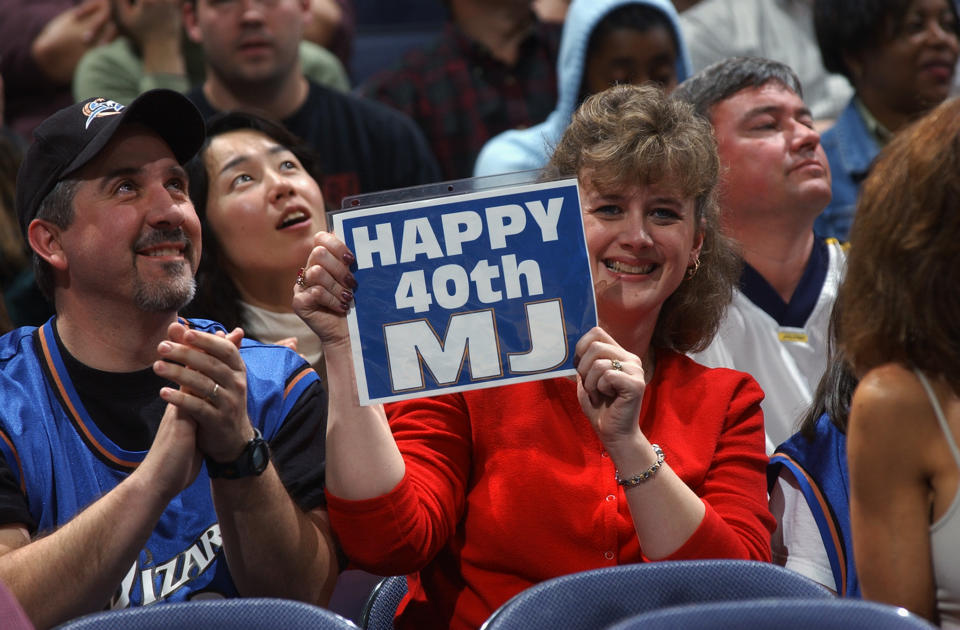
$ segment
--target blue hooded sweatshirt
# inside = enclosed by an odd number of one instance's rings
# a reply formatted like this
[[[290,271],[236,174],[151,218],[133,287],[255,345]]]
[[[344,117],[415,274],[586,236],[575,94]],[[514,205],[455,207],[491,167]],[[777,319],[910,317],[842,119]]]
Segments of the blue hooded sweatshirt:
[[[591,34],[598,23],[608,14],[625,5],[645,5],[659,10],[665,14],[672,25],[677,47],[676,73],[678,84],[691,74],[691,63],[679,24],[677,13],[670,0],[573,0],[566,16],[557,66],[558,80],[558,101],[555,109],[544,122],[524,130],[508,130],[489,140],[480,152],[474,167],[474,176],[481,176],[541,168],[545,166],[555,145],[568,125],[577,106],[586,63],[587,50]]]

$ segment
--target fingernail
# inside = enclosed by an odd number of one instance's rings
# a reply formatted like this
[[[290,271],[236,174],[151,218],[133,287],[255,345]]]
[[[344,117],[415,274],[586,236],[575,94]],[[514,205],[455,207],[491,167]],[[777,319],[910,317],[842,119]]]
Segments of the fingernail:
[[[341,293],[341,297],[344,303],[349,303],[353,298],[353,293],[349,291],[345,290]]]
[[[348,265],[352,265],[355,261],[356,260],[353,254],[349,252],[343,254],[342,258],[344,262]]]
[[[351,289],[355,289],[357,286],[357,282],[355,278],[352,274],[348,274],[345,280],[345,284]]]
[[[172,351],[172,346],[168,341],[164,341],[159,344],[158,350],[161,354],[166,354]]]
[[[341,310],[345,313],[349,311],[349,304],[345,303],[346,302],[341,302],[340,305]]]

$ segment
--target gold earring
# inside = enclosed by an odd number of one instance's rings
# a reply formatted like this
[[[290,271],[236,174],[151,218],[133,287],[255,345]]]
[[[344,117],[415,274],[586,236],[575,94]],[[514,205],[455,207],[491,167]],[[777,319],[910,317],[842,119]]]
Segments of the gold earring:
[[[687,273],[686,275],[687,279],[691,279],[698,271],[700,266],[700,262],[699,257],[695,258],[693,266],[687,268]]]

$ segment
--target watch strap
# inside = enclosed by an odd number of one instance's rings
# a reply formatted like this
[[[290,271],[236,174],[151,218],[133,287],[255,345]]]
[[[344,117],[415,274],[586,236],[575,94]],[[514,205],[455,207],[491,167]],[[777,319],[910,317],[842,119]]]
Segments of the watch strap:
[[[259,476],[264,471],[269,460],[269,449],[258,428],[253,427],[254,437],[245,446],[243,450],[235,460],[225,463],[217,462],[209,457],[204,457],[209,478],[239,479],[250,476]]]

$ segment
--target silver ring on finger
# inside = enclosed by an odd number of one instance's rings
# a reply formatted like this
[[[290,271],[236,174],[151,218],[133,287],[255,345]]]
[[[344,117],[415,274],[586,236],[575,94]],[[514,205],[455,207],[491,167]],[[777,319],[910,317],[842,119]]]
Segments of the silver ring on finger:
[[[615,359],[611,359],[611,368],[616,371],[623,371],[623,366],[620,360]]]
[[[208,397],[211,403],[215,403],[217,400],[220,387],[218,383],[215,382],[211,391]]]

